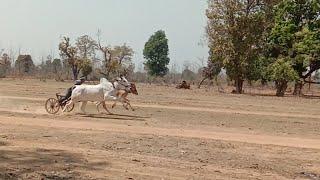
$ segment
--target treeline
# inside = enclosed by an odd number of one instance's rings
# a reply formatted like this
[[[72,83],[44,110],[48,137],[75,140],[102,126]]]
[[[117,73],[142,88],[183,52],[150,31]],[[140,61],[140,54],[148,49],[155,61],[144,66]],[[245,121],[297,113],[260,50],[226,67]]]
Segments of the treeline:
[[[58,45],[60,57],[55,59],[51,54],[41,60],[41,64],[35,65],[31,55],[19,55],[17,59],[9,55],[3,51],[0,54],[0,76],[3,77],[9,75],[17,77],[26,76],[36,76],[42,79],[55,79],[59,81],[72,78],[74,80],[82,76],[92,80],[98,80],[101,76],[110,79],[120,75],[125,75],[129,79],[141,82],[151,82],[178,83],[182,79],[190,81],[196,81],[201,76],[201,72],[194,72],[189,69],[189,65],[184,64],[184,68],[182,73],[178,73],[176,69],[172,67],[172,72],[169,72],[168,64],[170,63],[169,54],[168,40],[164,31],[161,30],[154,33],[145,44],[143,55],[146,60],[142,72],[134,72],[135,66],[132,61],[134,53],[133,49],[125,44],[114,46],[103,44],[99,32],[96,40],[86,34],[73,40],[68,37],[63,37]]]
[[[83,35],[73,41],[68,37],[63,37],[58,45],[60,57],[58,58],[54,58],[50,55],[41,60],[41,64],[36,67],[30,55],[19,55],[16,60],[11,57],[6,53],[2,51],[0,59],[0,77],[3,77],[9,74],[17,76],[31,76],[36,75],[43,76],[43,78],[54,78],[58,80],[68,79],[72,76],[72,79],[78,79],[79,75],[87,77],[90,75],[93,76],[102,76],[110,77],[122,74],[127,75],[134,72],[134,64],[132,63],[133,49],[125,44],[113,46],[103,44],[99,35],[97,41],[87,35]]]
[[[271,82],[276,87],[276,96],[284,96],[289,84],[294,83],[294,94],[299,95],[305,83],[318,83],[311,80],[320,70],[320,0],[209,0],[206,15],[208,19],[206,31],[209,54],[208,62],[206,67],[199,67],[199,71],[193,72],[186,66],[182,73],[176,73],[173,69],[170,73],[168,66],[170,61],[168,42],[165,32],[161,30],[154,33],[145,44],[143,55],[145,59],[143,72],[134,72],[135,66],[132,61],[134,53],[133,49],[125,44],[112,46],[103,43],[99,34],[95,40],[86,34],[73,40],[68,37],[63,37],[59,45],[60,58],[53,58],[49,56],[43,60],[41,65],[35,66],[30,56],[21,54],[14,62],[10,55],[1,51],[0,55],[0,77],[10,73],[15,75],[28,74],[35,72],[45,77],[61,80],[70,78],[77,79],[79,75],[94,79],[102,76],[112,78],[121,74],[140,82],[159,82],[176,83],[182,79],[199,83],[199,87],[206,79],[217,80],[217,75],[228,76],[222,78],[228,82],[232,82],[235,88],[234,93],[243,93],[244,83],[265,85]]]
[[[25,78],[27,77],[34,78],[38,78],[41,80],[51,79],[55,79],[56,81],[73,80],[73,72],[71,67],[67,59],[63,60],[57,58],[53,58],[49,55],[41,61],[41,64],[35,65],[34,61],[30,55],[18,55],[17,59],[13,59],[9,54],[3,53],[0,57],[0,78],[9,77]],[[121,69],[114,69],[110,72],[126,73],[127,78],[136,82],[151,83],[172,83],[174,84],[179,83],[183,80],[196,84],[201,80],[202,76],[202,68],[195,72],[194,71],[195,67],[191,67],[192,65],[186,62],[183,66],[183,71],[179,73],[178,67],[173,66],[168,70],[164,76],[152,76],[145,70],[134,72],[134,66],[132,65],[122,71]],[[81,76],[87,73],[87,80],[98,80],[102,77],[106,77],[107,71],[102,71],[105,67],[104,63],[98,60],[94,61],[90,61],[88,66],[90,71],[85,72],[81,68],[78,75]],[[109,73],[109,78],[111,79],[120,74],[117,73]],[[92,66],[92,71],[90,70]]]
[[[207,32],[208,42],[210,50],[210,57],[208,61],[208,66],[204,71],[206,78],[214,78],[223,68],[229,78],[234,81],[235,93],[243,93],[243,81],[259,81],[263,84],[270,82],[274,82],[277,90],[277,96],[283,96],[287,88],[289,82],[295,82],[295,87],[294,94],[300,95],[302,87],[315,72],[319,70],[320,66],[320,0],[209,0],[208,7],[206,14],[208,19]]]

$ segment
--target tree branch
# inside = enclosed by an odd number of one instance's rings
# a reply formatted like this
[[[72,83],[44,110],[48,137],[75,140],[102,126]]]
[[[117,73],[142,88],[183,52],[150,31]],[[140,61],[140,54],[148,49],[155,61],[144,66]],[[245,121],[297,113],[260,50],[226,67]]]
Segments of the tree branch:
[[[320,82],[318,82],[308,81],[304,80],[304,83],[316,84],[320,84]]]
[[[107,76],[107,74],[100,71],[99,73],[105,76],[106,78]]]

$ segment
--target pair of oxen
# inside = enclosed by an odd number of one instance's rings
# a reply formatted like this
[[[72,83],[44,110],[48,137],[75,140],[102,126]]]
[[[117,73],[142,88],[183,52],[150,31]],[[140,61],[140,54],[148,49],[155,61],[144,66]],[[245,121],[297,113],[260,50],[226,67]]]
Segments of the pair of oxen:
[[[80,106],[81,112],[85,114],[85,109],[88,102],[96,102],[96,107],[98,112],[100,112],[98,107],[102,104],[104,108],[109,114],[113,114],[106,108],[106,101],[114,101],[112,108],[116,105],[117,102],[121,102],[128,111],[128,106],[133,110],[134,110],[131,106],[129,100],[125,97],[127,97],[128,93],[132,93],[138,95],[135,84],[133,83],[129,83],[125,77],[121,75],[121,77],[116,79],[116,81],[112,83],[105,78],[101,78],[99,84],[95,85],[79,85],[74,88],[72,92],[71,99],[66,105],[63,110],[64,113],[67,108],[73,104],[81,102],[81,108]]]

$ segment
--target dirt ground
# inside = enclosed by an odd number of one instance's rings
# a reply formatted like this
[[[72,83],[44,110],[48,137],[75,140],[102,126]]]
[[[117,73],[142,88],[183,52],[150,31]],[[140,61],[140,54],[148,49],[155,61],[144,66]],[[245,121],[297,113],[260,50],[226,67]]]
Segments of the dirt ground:
[[[137,110],[133,112],[125,110],[120,104],[114,109],[109,106],[114,115],[100,114],[96,112],[94,104],[89,104],[86,115],[78,114],[78,105],[72,113],[47,114],[44,108],[45,99],[54,96],[56,92],[62,92],[72,84],[70,82],[58,83],[53,81],[41,82],[37,80],[0,79],[0,179],[52,179],[56,180],[81,179],[271,179],[320,179],[320,99],[288,97],[280,98],[269,96],[259,96],[224,94],[203,89],[179,90],[172,86],[162,86],[138,84],[139,96],[129,95],[132,104]]]

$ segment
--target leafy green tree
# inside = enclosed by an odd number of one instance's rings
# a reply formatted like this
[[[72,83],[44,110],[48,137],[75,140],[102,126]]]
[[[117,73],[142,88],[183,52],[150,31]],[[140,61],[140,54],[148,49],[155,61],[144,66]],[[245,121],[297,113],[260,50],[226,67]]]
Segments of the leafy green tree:
[[[304,62],[303,63],[308,65],[310,68],[308,72],[304,75],[301,77],[305,79],[309,77],[313,72],[317,71],[320,67],[320,30],[319,26],[315,32],[315,30],[311,30],[308,28],[303,28],[300,32],[296,33],[296,36],[298,40],[294,45],[295,50],[299,53],[298,54],[304,58]],[[319,20],[319,25],[320,25],[320,21]]]
[[[143,53],[144,57],[146,60],[145,64],[146,68],[148,71],[149,75],[154,76],[158,76],[162,77],[166,75],[168,71],[168,67],[166,66],[170,63],[170,58],[168,57],[169,53],[168,40],[164,31],[160,30],[150,37],[150,39],[146,42]]]
[[[247,79],[250,71],[255,60],[259,60],[259,56],[263,48],[265,37],[265,33],[269,26],[269,21],[270,17],[268,17],[271,11],[270,9],[275,1],[270,1],[250,0],[246,1],[240,0],[209,0],[209,6],[206,14],[208,18],[207,31],[210,53],[220,58],[213,58],[213,64],[222,64],[221,68],[225,69],[229,78],[235,82],[236,93],[242,93],[243,82]]]
[[[296,71],[293,68],[291,64],[291,62],[284,58],[278,58],[274,63],[269,66],[268,71],[268,76],[269,76],[271,80],[275,81],[276,86],[277,90],[276,95],[279,96],[284,96],[285,92],[286,91],[288,82],[297,80],[299,76],[298,75]]]
[[[320,68],[319,50],[319,33],[320,21],[319,17],[320,7],[320,2],[317,0],[283,0],[275,9],[275,24],[270,34],[269,39],[271,50],[270,57],[277,58],[281,56],[286,58],[292,65],[292,66],[300,77],[296,81],[294,93],[295,94],[300,96],[303,83],[312,73]]]

